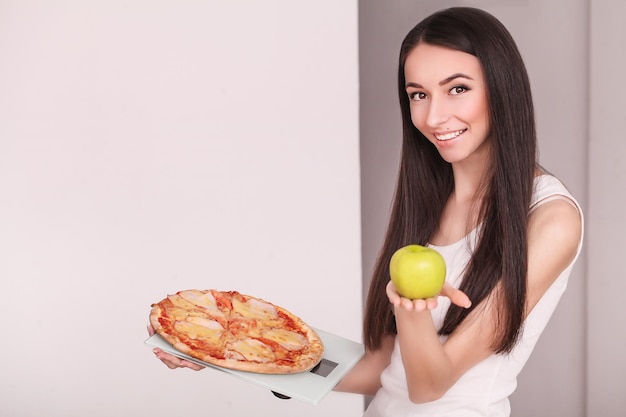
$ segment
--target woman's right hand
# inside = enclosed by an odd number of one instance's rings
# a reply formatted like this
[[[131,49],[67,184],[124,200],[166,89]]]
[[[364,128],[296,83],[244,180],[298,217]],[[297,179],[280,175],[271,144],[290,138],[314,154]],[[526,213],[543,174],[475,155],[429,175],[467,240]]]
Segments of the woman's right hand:
[[[158,348],[154,348],[153,352],[158,359],[171,369],[182,368],[188,368],[197,371],[203,369],[204,367],[193,362],[183,359],[177,357],[162,350]],[[153,327],[148,323],[147,329],[150,336],[151,336],[155,333]]]
[[[438,297],[441,296],[449,298],[454,305],[465,308],[470,308],[472,303],[468,296],[460,290],[454,287],[447,282],[444,283],[443,287],[438,296],[427,299],[421,299],[411,300],[401,296],[397,291],[392,281],[389,281],[386,288],[387,295],[391,304],[396,307],[401,307],[410,311],[418,311],[431,310],[436,308],[438,304]]]

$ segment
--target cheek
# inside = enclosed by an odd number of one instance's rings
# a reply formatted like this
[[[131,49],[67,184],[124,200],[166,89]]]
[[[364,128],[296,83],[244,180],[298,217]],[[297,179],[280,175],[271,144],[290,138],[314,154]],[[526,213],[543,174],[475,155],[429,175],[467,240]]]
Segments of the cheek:
[[[472,104],[468,109],[468,119],[472,119],[473,123],[482,126],[485,130],[489,130],[489,110],[486,104],[486,100],[480,100]]]
[[[488,136],[490,131],[490,121],[489,116],[488,109],[483,109],[485,110],[481,110],[481,112],[477,114],[477,119],[485,135]]]
[[[414,126],[419,130],[423,132],[423,129],[425,125],[425,116],[423,111],[415,106],[411,106],[410,109],[411,120]]]

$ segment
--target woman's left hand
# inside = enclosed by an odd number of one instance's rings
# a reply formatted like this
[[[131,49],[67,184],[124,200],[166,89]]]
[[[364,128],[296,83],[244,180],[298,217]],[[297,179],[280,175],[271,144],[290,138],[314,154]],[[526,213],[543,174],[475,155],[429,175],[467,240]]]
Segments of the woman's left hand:
[[[190,361],[179,358],[164,351],[158,348],[154,348],[153,352],[157,358],[163,362],[167,367],[171,369],[182,368],[187,368],[198,371],[199,370],[204,369],[204,367]],[[152,326],[148,323],[147,329],[150,336],[152,336],[155,332]]]
[[[391,304],[397,307],[401,306],[407,310],[412,311],[418,311],[431,310],[437,307],[438,303],[438,297],[443,296],[448,297],[452,303],[460,307],[467,308],[471,307],[471,302],[468,296],[460,290],[445,282],[443,287],[438,296],[426,299],[418,299],[412,300],[401,296],[397,291],[392,281],[389,281],[386,288],[387,295]]]

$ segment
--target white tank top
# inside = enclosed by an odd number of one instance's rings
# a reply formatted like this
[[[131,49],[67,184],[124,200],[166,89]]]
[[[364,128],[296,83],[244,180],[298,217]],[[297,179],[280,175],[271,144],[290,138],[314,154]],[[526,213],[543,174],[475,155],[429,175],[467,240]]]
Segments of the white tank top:
[[[565,290],[573,265],[579,254],[582,246],[582,234],[575,259],[560,275],[549,288],[525,320],[521,338],[510,354],[494,354],[476,365],[468,371],[438,400],[422,404],[410,403],[405,373],[397,340],[392,354],[390,364],[381,375],[382,386],[365,413],[364,417],[415,417],[419,416],[436,417],[508,417],[510,413],[510,404],[508,398],[516,388],[518,375],[524,366]],[[459,286],[463,271],[475,246],[477,234],[475,229],[466,238],[447,246],[431,246],[439,251],[446,259],[447,271],[446,280],[456,287]],[[549,174],[536,177],[531,209],[553,198],[566,198],[576,206],[582,218],[582,211],[579,205],[559,180]],[[450,304],[449,299],[441,297],[437,308],[432,311],[435,327],[440,329]]]

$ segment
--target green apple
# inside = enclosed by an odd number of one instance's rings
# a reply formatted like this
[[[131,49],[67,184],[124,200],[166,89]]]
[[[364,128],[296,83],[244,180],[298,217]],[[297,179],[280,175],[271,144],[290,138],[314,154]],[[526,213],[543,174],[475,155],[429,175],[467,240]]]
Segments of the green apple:
[[[390,277],[396,289],[401,296],[411,299],[424,299],[434,297],[439,293],[443,286],[446,274],[446,267],[445,260],[439,252],[431,248],[413,244],[401,248],[396,251],[391,258],[389,267]]]

